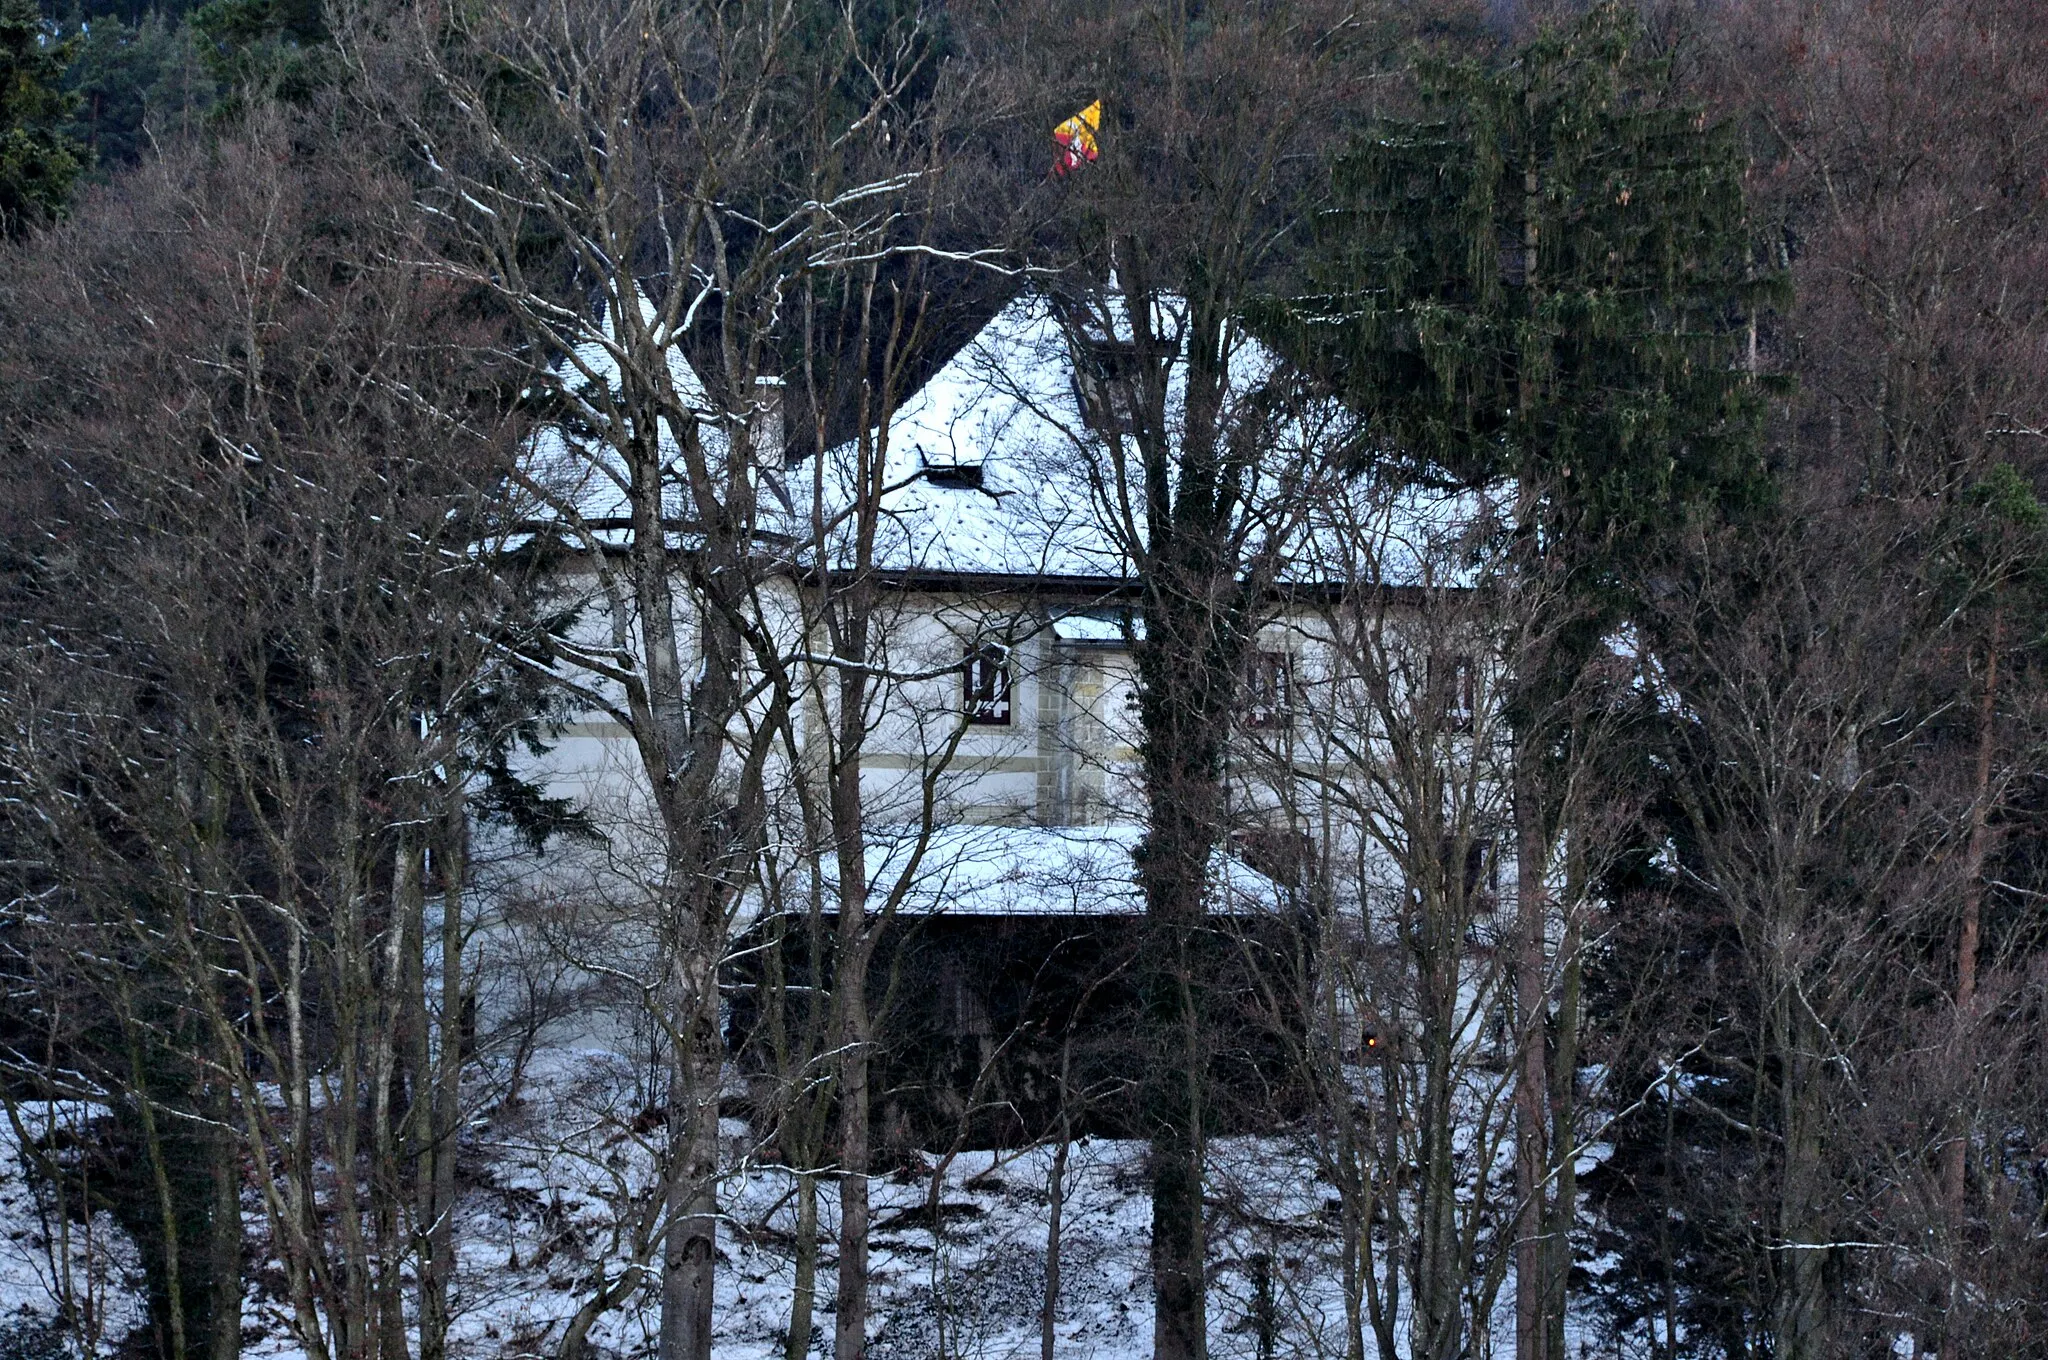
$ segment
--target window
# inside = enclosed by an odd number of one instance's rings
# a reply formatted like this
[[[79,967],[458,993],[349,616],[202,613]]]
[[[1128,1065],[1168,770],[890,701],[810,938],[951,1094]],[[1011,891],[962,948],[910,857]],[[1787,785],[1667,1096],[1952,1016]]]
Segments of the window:
[[[1469,733],[1473,728],[1476,700],[1476,667],[1468,654],[1432,657],[1429,677],[1430,699],[1435,714],[1450,730]]]
[[[1499,856],[1497,846],[1491,837],[1475,837],[1466,848],[1463,879],[1467,899],[1474,911],[1491,913],[1496,908],[1499,892]]]
[[[963,709],[970,725],[1008,726],[1012,720],[1012,681],[1008,650],[996,644],[985,644],[967,659],[963,667]]]
[[[1292,692],[1292,654],[1281,651],[1257,651],[1251,656],[1244,697],[1244,721],[1247,728],[1260,729],[1284,728],[1289,724]]]

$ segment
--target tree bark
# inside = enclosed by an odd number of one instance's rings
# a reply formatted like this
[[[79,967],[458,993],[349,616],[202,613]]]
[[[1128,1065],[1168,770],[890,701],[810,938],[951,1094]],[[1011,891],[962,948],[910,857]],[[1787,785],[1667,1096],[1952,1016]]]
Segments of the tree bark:
[[[403,1212],[419,1205],[406,1203],[408,1185],[402,1169],[410,1132],[416,1130],[425,1073],[417,1064],[411,1073],[414,1108],[409,1115],[404,1106],[405,1067],[415,1057],[414,1046],[424,1027],[424,841],[410,832],[399,839],[395,855],[390,915],[384,926],[383,965],[378,974],[365,973],[364,981],[378,988],[370,1067],[372,1090],[371,1206],[376,1337],[373,1345],[380,1360],[406,1360],[407,1343],[403,1296],[402,1262],[411,1254]]]
[[[720,1058],[715,1017],[703,1013],[715,1004],[714,964],[688,968],[683,1020],[676,1040],[670,1106],[671,1167],[668,1180],[669,1214],[664,1243],[661,1352],[665,1360],[703,1360],[711,1354],[715,1279]]]
[[[862,488],[853,571],[828,619],[833,652],[844,661],[832,687],[837,711],[831,715],[834,749],[826,771],[827,812],[838,877],[837,928],[832,965],[837,1073],[840,1212],[834,1334],[834,1360],[862,1360],[869,1317],[868,1235],[870,1224],[869,1175],[872,1164],[871,1019],[868,992],[869,970],[881,923],[870,921],[862,768],[871,693],[869,671],[875,589],[870,576],[878,501],[866,492],[880,481],[880,452],[863,441],[860,475]]]
[[[1165,1097],[1153,1126],[1151,1187],[1152,1203],[1151,1263],[1155,1285],[1154,1360],[1203,1360],[1206,1354],[1205,1226],[1203,1220],[1203,1156],[1199,1129],[1200,1101],[1199,1077],[1190,1069],[1199,1055],[1195,1045],[1182,1041],[1173,1045],[1171,1081],[1182,1089]]]
[[[1546,1306],[1548,1265],[1547,1232],[1550,1225],[1546,1196],[1550,1163],[1548,1053],[1549,1025],[1546,933],[1549,903],[1543,872],[1548,858],[1548,838],[1532,774],[1517,769],[1514,803],[1517,867],[1515,995],[1520,1047],[1516,1094],[1516,1188],[1519,1208],[1516,1223],[1516,1360],[1553,1360],[1549,1353],[1550,1330]]]
[[[796,1189],[797,1209],[794,1256],[794,1281],[789,1322],[784,1345],[784,1360],[804,1360],[809,1352],[813,1324],[818,1237],[817,1210],[817,1176],[809,1166],[798,1168]]]
[[[1150,1138],[1152,1221],[1150,1261],[1155,1285],[1154,1360],[1203,1360],[1206,1355],[1206,1307],[1203,1131],[1205,1054],[1198,991],[1196,937],[1201,928],[1206,868],[1215,832],[1213,819],[1190,815],[1174,795],[1189,786],[1185,777],[1156,782],[1152,818],[1140,863],[1141,881],[1146,890],[1150,955],[1145,984],[1150,1025],[1161,1046],[1159,1065],[1149,1080],[1147,1131]],[[1200,794],[1221,793],[1198,785]]]
[[[1551,1081],[1549,1151],[1552,1170],[1551,1203],[1547,1226],[1547,1267],[1544,1279],[1543,1314],[1549,1331],[1547,1344],[1551,1357],[1560,1360],[1566,1355],[1564,1325],[1571,1261],[1571,1232],[1576,1218],[1576,1068],[1582,1001],[1581,929],[1576,905],[1584,900],[1583,886],[1575,875],[1567,887],[1566,909],[1559,955],[1561,993],[1554,1025],[1555,1051],[1548,1075]]]
[[[1415,952],[1420,1058],[1416,1075],[1423,1088],[1407,1107],[1415,1121],[1414,1143],[1419,1175],[1414,1213],[1417,1265],[1413,1286],[1412,1351],[1417,1360],[1454,1360],[1464,1352],[1466,1333],[1463,1299],[1468,1279],[1458,1220],[1459,1175],[1453,1152],[1461,1116],[1455,1099],[1464,928],[1463,911],[1453,910],[1454,879],[1463,869],[1444,848],[1429,846],[1437,865],[1417,886],[1424,915],[1412,928],[1422,944]]]
[[[832,789],[840,880],[839,925],[833,987],[838,1018],[838,1144],[840,1203],[834,1349],[835,1360],[859,1360],[864,1355],[869,1308],[868,1243],[870,1212],[868,1177],[871,1165],[870,1020],[867,995],[868,965],[873,941],[867,925],[865,856],[859,821],[859,746],[850,762],[843,756]],[[855,831],[848,845],[844,829],[850,816]],[[851,718],[842,710],[842,725],[859,717]],[[847,689],[858,689],[858,680],[850,680]]]
[[[869,1065],[865,1054],[869,1040],[864,996],[866,970],[858,949],[853,960],[838,960],[836,987],[860,999],[847,1003],[839,1031],[842,1050],[839,1085],[840,1111],[838,1133],[840,1204],[834,1350],[835,1360],[859,1360],[864,1355],[868,1314],[868,1234],[870,1219],[868,1172],[871,1161]]]
[[[432,1082],[431,1096],[421,1099],[427,1111],[426,1149],[421,1160],[423,1243],[419,1273],[420,1360],[445,1360],[454,1267],[454,1229],[455,1177],[461,1127],[463,886],[467,865],[467,809],[460,788],[452,782],[445,792],[439,848],[441,858],[442,902],[438,988],[438,1044],[431,1067],[422,1063],[419,1080]]]
[[[1778,1094],[1783,1148],[1782,1184],[1779,1188],[1771,1317],[1774,1360],[1809,1360],[1820,1351],[1826,1302],[1824,1271],[1827,1253],[1815,1246],[1815,1227],[1823,1183],[1820,1121],[1824,1114],[1818,1085],[1821,1075],[1814,1058],[1821,1048],[1796,996],[1795,962],[1780,958],[1772,1025],[1782,1072]]]
[[[1054,1360],[1056,1344],[1056,1324],[1060,1285],[1062,1225],[1065,1190],[1065,1174],[1071,1147],[1071,1133],[1064,1110],[1066,1094],[1063,1088],[1060,1139],[1055,1152],[1048,1180],[1048,1220],[1045,1257],[1045,1282],[1040,1318],[1040,1360]]]
[[[1956,1024],[1965,1041],[1973,1018],[1977,991],[1984,871],[1992,837],[1990,826],[1991,780],[1995,746],[2003,608],[1998,604],[1993,610],[1987,649],[1984,687],[1980,700],[1978,746],[1975,764],[1969,834],[1965,850],[1955,998]],[[1970,1133],[1966,1119],[1964,1130],[1945,1148],[1944,1187],[1950,1210],[1960,1219],[1964,1206]]]
[[[1562,1360],[1550,1352],[1551,1329],[1547,1317],[1547,1174],[1551,1160],[1547,1135],[1549,1088],[1546,1049],[1549,1031],[1546,931],[1550,904],[1544,882],[1550,843],[1532,768],[1532,743],[1525,732],[1514,756],[1514,811],[1517,845],[1517,916],[1516,1003],[1521,1029],[1521,1061],[1516,1096],[1516,1180],[1519,1203],[1516,1261],[1516,1360]],[[1536,313],[1540,291],[1541,180],[1533,163],[1524,169],[1521,289],[1531,315]],[[1537,404],[1533,365],[1525,355],[1520,378],[1521,404],[1525,413]],[[1520,491],[1524,535],[1532,532],[1534,490],[1525,482]],[[1535,91],[1525,95],[1525,106],[1534,118]]]
[[[208,1360],[237,1360],[241,1353],[241,1328],[243,1236],[240,1193],[242,1184],[240,1145],[231,1132],[232,1111],[226,1092],[210,1084],[206,1101],[214,1125],[206,1134],[212,1194],[209,1228],[210,1288]]]

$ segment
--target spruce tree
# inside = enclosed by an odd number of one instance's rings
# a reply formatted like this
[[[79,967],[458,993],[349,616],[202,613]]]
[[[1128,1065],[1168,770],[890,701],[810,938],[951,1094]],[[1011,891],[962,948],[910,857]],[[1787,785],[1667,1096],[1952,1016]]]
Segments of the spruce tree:
[[[61,88],[68,55],[67,46],[49,41],[35,0],[0,0],[0,238],[13,238],[54,217],[66,204],[73,184],[83,168],[81,151],[64,130],[75,100]]]
[[[1510,477],[1542,492],[1516,527],[1542,530],[1545,552],[1563,550],[1603,572],[1634,557],[1688,507],[1754,504],[1768,486],[1755,450],[1763,383],[1757,380],[1755,317],[1784,291],[1781,273],[1761,266],[1743,196],[1743,161],[1731,131],[1670,96],[1668,64],[1645,55],[1638,21],[1615,5],[1603,5],[1569,28],[1544,32],[1505,65],[1427,60],[1419,68],[1424,118],[1379,123],[1336,165],[1333,208],[1320,216],[1315,270],[1329,291],[1284,309],[1293,348],[1332,375],[1377,431],[1374,447],[1474,484]]]
[[[209,0],[191,11],[189,21],[209,73],[220,92],[216,113],[231,114],[264,97],[302,104],[334,77],[332,36],[327,26],[327,12],[320,0]]]
[[[117,169],[138,164],[155,141],[195,129],[214,101],[216,91],[192,29],[181,21],[152,12],[133,25],[112,14],[71,25],[73,51],[65,82],[76,101],[65,131],[85,150],[92,178],[105,180]]]
[[[1518,655],[1508,715],[1516,730],[1514,795],[1521,923],[1516,992],[1526,1042],[1518,1073],[1517,1355],[1523,1360],[1561,1360],[1573,1208],[1573,1076],[1578,984],[1575,948],[1550,954],[1545,864],[1561,827],[1546,770],[1572,738],[1557,717],[1603,637],[1628,613],[1630,595],[1691,516],[1747,510],[1767,499],[1768,483],[1756,446],[1766,382],[1759,378],[1757,316],[1782,290],[1782,274],[1761,264],[1743,195],[1743,163],[1732,133],[1672,96],[1669,66],[1651,56],[1635,15],[1612,3],[1540,35],[1504,63],[1422,61],[1420,118],[1376,124],[1338,162],[1314,246],[1320,294],[1273,307],[1272,329],[1298,358],[1324,372],[1370,422],[1374,455],[1411,462],[1415,475],[1514,489],[1510,531],[1519,576],[1548,582],[1523,603],[1552,613],[1524,630],[1543,644]]]

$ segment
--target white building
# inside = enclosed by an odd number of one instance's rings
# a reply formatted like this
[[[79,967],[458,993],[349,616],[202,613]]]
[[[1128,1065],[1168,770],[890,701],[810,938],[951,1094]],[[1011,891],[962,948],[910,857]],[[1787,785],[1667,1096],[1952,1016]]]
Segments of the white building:
[[[1129,916],[1141,911],[1130,858],[1143,821],[1132,647],[1138,628],[1130,550],[1138,489],[1116,458],[1115,400],[1089,350],[1116,345],[1116,336],[1074,335],[1045,298],[1029,292],[1010,303],[898,408],[887,432],[872,567],[885,589],[871,662],[883,679],[862,757],[870,882],[886,887],[914,849],[922,855],[900,909],[921,917]],[[1269,473],[1254,490],[1254,519],[1277,537],[1278,560],[1232,743],[1229,775],[1234,823],[1217,871],[1217,902],[1272,912],[1315,880],[1362,945],[1389,939],[1416,899],[1418,862],[1446,863],[1464,910],[1483,925],[1499,896],[1505,815],[1488,684],[1503,665],[1474,587],[1489,570],[1483,496],[1329,472],[1334,450],[1356,442],[1348,412],[1312,399],[1265,423],[1273,468],[1313,469],[1307,480]],[[848,564],[854,445],[762,470],[764,533],[801,546],[763,585],[764,607],[792,659],[815,658],[821,645],[799,620],[819,563]],[[552,791],[587,804],[600,824],[630,828],[643,778],[628,730],[598,710],[575,715],[540,769]],[[623,520],[623,490],[605,475],[605,457],[555,432],[534,451],[536,474],[590,526]],[[799,874],[807,852],[788,782],[806,777],[799,761],[784,761],[767,856]],[[1250,405],[1278,365],[1249,339],[1231,359],[1233,399]],[[814,688],[795,703],[799,748],[824,718],[823,669],[794,666]],[[631,830],[618,835],[591,880],[631,881]],[[571,592],[591,581],[588,554],[561,577]],[[702,392],[678,356],[677,384]],[[585,626],[609,627],[599,606]]]

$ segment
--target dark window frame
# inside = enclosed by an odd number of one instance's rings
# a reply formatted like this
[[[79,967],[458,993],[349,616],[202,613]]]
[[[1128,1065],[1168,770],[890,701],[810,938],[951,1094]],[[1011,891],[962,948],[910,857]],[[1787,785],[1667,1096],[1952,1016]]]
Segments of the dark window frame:
[[[1249,655],[1241,708],[1244,727],[1250,730],[1283,730],[1291,726],[1295,693],[1294,654],[1286,650],[1256,649]]]
[[[1477,665],[1470,653],[1440,654],[1430,659],[1429,696],[1434,715],[1451,731],[1469,734],[1474,728],[1477,704]]]
[[[994,643],[987,643],[974,650],[962,663],[962,706],[968,725],[1006,727],[1014,725],[1014,682],[1010,650]]]

